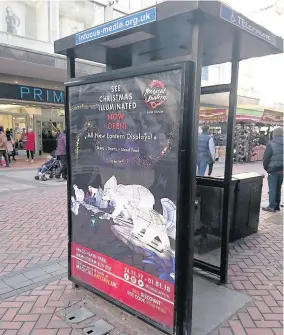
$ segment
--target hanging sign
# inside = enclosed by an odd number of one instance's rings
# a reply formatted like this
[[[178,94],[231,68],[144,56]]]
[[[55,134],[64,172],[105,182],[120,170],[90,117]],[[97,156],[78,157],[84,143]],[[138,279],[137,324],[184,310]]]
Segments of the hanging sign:
[[[97,290],[168,329],[173,326],[175,266],[176,213],[178,174],[178,148],[181,102],[182,69],[168,71],[116,80],[70,87],[68,97],[70,112],[72,135],[72,189],[71,208],[72,212],[71,235],[71,277],[80,281]]]
[[[255,23],[231,8],[223,4],[221,4],[220,11],[220,18],[238,27],[259,38],[267,42],[276,46],[276,35],[273,34],[269,31],[265,29],[260,27]]]

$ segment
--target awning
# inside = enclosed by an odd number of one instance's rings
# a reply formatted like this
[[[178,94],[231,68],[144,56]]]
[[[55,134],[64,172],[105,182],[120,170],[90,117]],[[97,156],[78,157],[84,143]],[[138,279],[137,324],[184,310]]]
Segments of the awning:
[[[270,125],[279,125],[283,126],[283,112],[270,110],[265,109],[264,111],[261,119],[263,123]]]
[[[199,122],[202,123],[207,123],[226,122],[228,117],[228,110],[226,109],[201,109],[199,115]]]

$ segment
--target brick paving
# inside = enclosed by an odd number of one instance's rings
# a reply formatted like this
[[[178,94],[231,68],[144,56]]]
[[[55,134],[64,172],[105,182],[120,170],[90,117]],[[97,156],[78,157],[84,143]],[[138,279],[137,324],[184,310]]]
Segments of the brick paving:
[[[283,213],[267,213],[261,212],[261,220],[258,234],[253,235],[232,244],[230,249],[229,272],[229,288],[250,295],[254,300],[225,322],[209,335],[283,335]],[[65,186],[38,188],[19,193],[0,194],[0,223],[1,227],[0,242],[0,280],[3,275],[53,260],[65,258],[66,254],[67,226],[66,209],[66,190]],[[22,292],[0,302],[0,335],[72,335],[81,334],[81,330],[76,330],[57,316],[60,311],[86,298],[86,291],[72,289],[70,282],[66,278],[51,282],[29,290],[24,288]],[[120,310],[116,320],[126,320]],[[139,334],[133,328],[133,332],[127,332],[127,335]],[[157,332],[147,330],[144,334],[153,334]],[[95,300],[98,305],[99,301]]]
[[[277,213],[269,213],[261,212],[260,224],[258,233],[241,240],[233,244],[230,249],[229,272],[229,282],[228,287],[239,292],[247,294],[255,300],[248,306],[232,317],[232,319],[226,322],[216,331],[211,334],[228,335],[283,335],[283,212]]]
[[[66,240],[67,236],[66,222],[67,218],[66,201],[66,186],[58,186],[54,188],[36,188],[22,192],[17,193],[16,191],[8,194],[1,194],[0,199],[0,223],[1,227],[0,242],[0,275],[4,275],[12,271],[21,269],[27,266],[32,265],[55,258],[58,258],[67,256]]]
[[[9,169],[25,169],[34,168],[43,164],[46,160],[46,158],[39,157],[34,159],[34,162],[26,162],[24,157],[20,157],[19,159],[18,157],[16,162],[12,161]],[[0,171],[3,169],[7,169],[1,166],[0,167]]]

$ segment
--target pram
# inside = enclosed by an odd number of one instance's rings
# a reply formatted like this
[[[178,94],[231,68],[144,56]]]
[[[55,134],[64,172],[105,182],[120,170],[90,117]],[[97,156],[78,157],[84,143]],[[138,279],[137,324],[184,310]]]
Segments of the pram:
[[[47,180],[47,176],[48,174],[50,179],[51,179],[55,177],[56,172],[60,169],[61,165],[59,160],[58,160],[56,155],[56,151],[54,150],[47,158],[46,162],[39,168],[38,169],[37,175],[35,177],[36,180],[40,180],[45,181]]]

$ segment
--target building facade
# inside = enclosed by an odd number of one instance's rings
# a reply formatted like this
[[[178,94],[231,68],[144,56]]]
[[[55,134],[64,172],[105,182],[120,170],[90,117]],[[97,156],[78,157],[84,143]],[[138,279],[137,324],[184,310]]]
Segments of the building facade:
[[[36,134],[36,153],[41,153],[55,146],[54,138],[58,129],[64,128],[64,104],[63,83],[67,79],[66,68],[66,59],[62,56],[53,54],[53,44],[55,40],[123,16],[163,1],[159,0],[20,0],[6,1],[2,0],[0,6],[0,125],[13,130],[15,138],[19,139],[24,129],[33,128]],[[268,85],[271,91],[268,95],[266,86],[259,86],[263,81],[260,77],[259,64],[254,60],[241,63],[239,89],[240,95],[249,104],[258,104],[265,98],[273,105],[282,106],[281,95],[283,99],[279,77],[279,91],[271,89],[272,83]],[[284,0],[279,0],[276,6],[272,7],[265,11],[258,11],[249,16],[280,36],[282,28],[284,36],[284,19],[281,4]],[[230,82],[230,64],[222,64],[203,68],[202,74],[202,86],[212,85]],[[105,71],[104,65],[96,64],[81,60],[76,60],[76,76],[80,76]],[[260,61],[273,63],[276,67],[273,73],[284,73],[284,66],[283,55],[270,57],[279,57],[279,63],[269,59]],[[237,9],[238,1],[232,0],[226,1]],[[264,66],[265,76],[269,78],[268,67]],[[221,99],[220,95],[213,99]],[[53,142],[52,146],[48,145]]]
[[[64,128],[64,82],[67,78],[66,69],[66,59],[59,55],[55,55],[53,51],[53,44],[55,40],[111,20],[152,5],[157,1],[150,0],[104,0],[86,1],[44,0],[23,0],[19,1],[0,1],[0,124],[6,129],[12,129],[16,141],[20,139],[23,132],[28,128],[33,128],[36,135],[36,141],[35,150],[37,154],[48,152],[55,148],[57,130]],[[104,71],[104,65],[77,60],[76,69],[76,76],[80,76]]]

